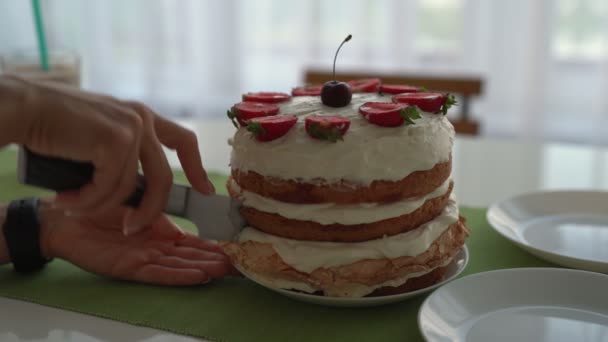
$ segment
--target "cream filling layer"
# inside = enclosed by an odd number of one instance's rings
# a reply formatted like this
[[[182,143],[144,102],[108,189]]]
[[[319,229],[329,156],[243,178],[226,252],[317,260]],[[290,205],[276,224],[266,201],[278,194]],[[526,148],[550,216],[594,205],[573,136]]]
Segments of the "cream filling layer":
[[[338,289],[332,289],[325,295],[339,297],[363,297],[382,287],[397,287],[402,285],[410,279],[419,277],[427,274],[436,269],[434,268],[426,271],[409,273],[405,276],[388,280],[384,282],[372,285],[369,285],[357,283],[349,283],[342,286]],[[272,278],[258,274],[255,274],[247,272],[246,276],[257,282],[268,287],[288,290],[292,289],[302,291],[308,293],[313,293],[319,290],[306,283],[302,282],[276,278]],[[436,268],[444,267],[448,265],[452,262],[453,258],[450,258]]]
[[[406,256],[415,256],[425,252],[438,237],[459,219],[459,211],[453,196],[439,216],[415,229],[404,233],[369,241],[351,243],[304,241],[284,238],[262,232],[250,227],[245,227],[237,238],[239,242],[252,241],[271,244],[283,261],[298,271],[309,273],[320,267],[326,268],[345,265],[366,259],[396,258]]]
[[[244,128],[239,128],[229,143],[233,147],[231,157],[231,167],[246,172],[250,170],[265,176],[296,180],[315,184],[320,182],[335,183],[343,180],[362,185],[368,185],[375,180],[398,181],[417,171],[429,170],[439,163],[449,161],[453,144],[454,128],[445,116],[436,114],[426,113],[412,125],[397,127],[380,127],[369,123],[359,112],[359,107],[366,102],[391,102],[391,95],[367,94],[353,94],[351,104],[341,108],[333,108],[323,105],[319,97],[293,97],[290,101],[279,104],[280,114],[292,114],[299,117],[298,123],[284,136],[271,142],[259,142]],[[312,139],[305,133],[304,118],[310,115],[341,115],[351,120],[351,125],[343,140],[336,143]]]
[[[242,190],[237,183],[232,179],[228,185],[233,193],[238,193],[243,205],[264,212],[276,214],[289,219],[315,222],[320,224],[327,225],[336,223],[345,225],[362,224],[376,222],[408,214],[423,206],[427,200],[442,196],[448,192],[451,180],[450,178],[432,192],[424,196],[417,198],[388,203],[365,203],[346,205],[332,203],[310,204],[298,204],[282,202],[262,196],[250,191]]]

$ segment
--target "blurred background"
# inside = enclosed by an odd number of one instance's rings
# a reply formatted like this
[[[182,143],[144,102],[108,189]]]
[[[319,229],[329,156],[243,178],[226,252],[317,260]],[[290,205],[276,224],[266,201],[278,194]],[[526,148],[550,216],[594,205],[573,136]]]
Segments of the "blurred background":
[[[292,87],[304,83],[306,70],[330,68],[336,47],[349,32],[355,38],[342,49],[338,61],[337,73],[364,71],[371,74],[415,76],[475,80],[480,84],[479,92],[471,96],[470,116],[480,125],[479,134],[484,136],[608,145],[608,1],[604,0],[336,0],[332,1],[310,0],[129,0],[82,1],[78,0],[41,0],[48,51],[68,51],[77,60],[82,88],[146,102],[164,115],[182,119],[192,117],[207,120],[223,120],[227,108],[239,101],[241,93],[249,91],[290,91]],[[0,56],[14,56],[24,51],[36,51],[37,41],[30,1],[0,0]]]

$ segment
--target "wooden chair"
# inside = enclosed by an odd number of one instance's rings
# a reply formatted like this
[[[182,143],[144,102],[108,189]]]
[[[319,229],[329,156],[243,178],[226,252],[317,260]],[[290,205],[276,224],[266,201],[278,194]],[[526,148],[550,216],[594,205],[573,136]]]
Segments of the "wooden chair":
[[[406,84],[423,87],[432,90],[452,93],[459,96],[459,102],[460,112],[458,117],[451,120],[458,134],[479,135],[479,122],[470,116],[470,101],[473,96],[478,96],[482,94],[483,83],[482,79],[475,77],[447,76],[443,76],[415,74],[381,74],[369,72],[343,72],[341,71],[339,75],[340,80],[345,81],[364,78],[380,78],[384,83],[397,84]],[[307,84],[322,84],[327,81],[332,79],[332,74],[330,70],[307,70],[304,77]]]

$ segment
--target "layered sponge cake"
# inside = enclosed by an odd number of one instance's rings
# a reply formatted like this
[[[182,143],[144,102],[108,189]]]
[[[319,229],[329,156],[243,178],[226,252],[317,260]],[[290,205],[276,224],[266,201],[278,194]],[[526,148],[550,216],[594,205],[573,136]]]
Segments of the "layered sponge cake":
[[[417,89],[409,91],[420,95],[399,98],[400,89],[388,95],[378,84],[366,92],[354,93],[349,104],[338,109],[324,105],[315,89],[296,89],[292,94],[258,93],[246,95],[243,103],[235,105],[229,113],[238,128],[232,140],[231,175],[227,185],[230,195],[242,202],[241,214],[249,224],[234,241],[224,244],[224,250],[247,275],[271,287],[339,297],[357,297],[405,292],[425,287],[441,280],[449,263],[462,247],[468,234],[452,194],[454,184],[450,177],[454,128],[443,114],[449,98],[442,94],[423,92]],[[435,107],[428,105],[425,95],[435,101]]]

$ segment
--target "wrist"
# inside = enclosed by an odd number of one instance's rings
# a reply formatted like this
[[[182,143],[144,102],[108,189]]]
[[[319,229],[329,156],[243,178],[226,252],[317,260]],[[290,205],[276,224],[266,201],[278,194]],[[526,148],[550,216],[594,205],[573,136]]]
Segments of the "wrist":
[[[42,220],[39,213],[44,213],[46,222],[55,222],[54,215],[47,214],[48,202],[40,200],[36,198],[23,198],[10,202],[2,212],[4,213],[4,218],[2,226],[2,238],[0,238],[0,255],[2,259],[0,263],[6,263],[11,262],[15,271],[19,273],[28,273],[39,270],[44,267],[47,262],[51,260],[53,253],[49,244],[52,240],[52,229],[45,229],[45,236],[43,242],[42,235]],[[47,225],[47,227],[52,227],[52,225]],[[42,250],[44,247],[44,254]]]

